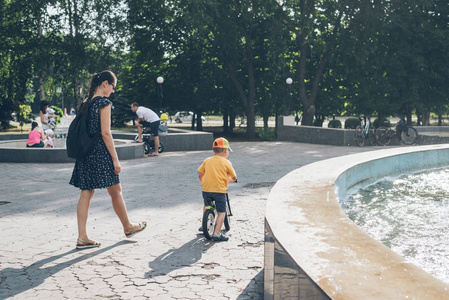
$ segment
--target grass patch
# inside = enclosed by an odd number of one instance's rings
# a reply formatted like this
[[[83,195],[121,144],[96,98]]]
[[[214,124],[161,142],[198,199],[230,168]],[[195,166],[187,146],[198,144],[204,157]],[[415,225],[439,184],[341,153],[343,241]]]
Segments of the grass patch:
[[[21,128],[19,124],[14,122],[10,122],[10,128],[4,129],[1,126],[0,129],[0,134],[13,133],[26,133],[31,131],[31,124],[24,124],[22,128]]]

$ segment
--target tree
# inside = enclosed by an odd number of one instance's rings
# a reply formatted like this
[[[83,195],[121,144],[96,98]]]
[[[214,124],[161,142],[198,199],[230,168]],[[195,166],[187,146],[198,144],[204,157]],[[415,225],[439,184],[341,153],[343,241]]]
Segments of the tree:
[[[30,49],[28,48],[29,32],[25,22],[21,22],[26,18],[23,13],[23,3],[20,1],[12,1],[1,1],[0,4],[0,120],[2,128],[6,129],[10,127],[9,122],[13,119],[12,114],[14,111],[18,111],[19,104],[25,102],[27,87],[27,81],[30,77],[31,64],[30,57]]]
[[[252,0],[238,1],[234,0],[226,1],[213,1],[195,0],[183,4],[185,21],[195,34],[196,38],[206,41],[209,57],[209,63],[213,64],[227,76],[232,83],[240,101],[243,105],[247,121],[246,135],[251,138],[255,136],[255,123],[257,91],[257,87],[262,81],[258,71],[262,69],[262,65],[266,63],[260,59],[267,50],[265,42],[267,38],[274,35],[267,32],[270,28],[268,24],[276,24],[276,19],[273,13],[273,3],[264,1]]]
[[[292,42],[296,44],[296,51],[299,52],[299,59],[292,61],[297,72],[300,100],[303,107],[303,114],[302,125],[312,125],[313,120],[316,110],[316,101],[320,82],[327,65],[333,54],[338,46],[338,40],[342,31],[348,28],[352,14],[356,11],[353,2],[339,1],[297,0],[289,0],[278,4],[278,8],[291,33]]]
[[[32,113],[31,107],[28,105],[19,105],[19,108],[20,110],[18,115],[17,118],[20,124],[21,129],[21,133],[23,129],[23,125],[27,123],[31,123],[33,120],[34,116]]]
[[[129,10],[127,16],[127,21],[129,28],[130,37],[128,41],[129,51],[125,56],[126,61],[121,70],[121,80],[123,83],[122,96],[129,99],[130,104],[135,101],[141,105],[149,107],[157,111],[156,107],[159,107],[160,95],[159,88],[156,79],[160,76],[164,77],[164,103],[161,104],[165,108],[173,107],[170,101],[174,100],[171,93],[174,86],[177,82],[170,72],[165,54],[169,55],[178,48],[177,45],[178,36],[174,34],[178,29],[173,27],[173,23],[176,18],[171,10],[166,5],[164,0],[157,0],[153,1],[143,0],[126,0]]]
[[[377,112],[380,119],[393,114],[406,115],[410,123],[412,111],[416,110],[418,115],[424,113],[424,121],[428,123],[428,115],[431,109],[436,106],[440,107],[445,103],[448,86],[443,83],[448,74],[448,68],[446,62],[448,58],[447,50],[449,45],[447,37],[448,23],[447,4],[442,1],[385,1],[379,0],[372,3],[365,2],[353,17],[352,24],[360,24],[356,26],[350,26],[343,37],[343,42],[339,48],[339,54],[344,65],[347,66],[346,77],[347,87],[350,92],[351,98],[350,102],[354,112],[369,114]]]

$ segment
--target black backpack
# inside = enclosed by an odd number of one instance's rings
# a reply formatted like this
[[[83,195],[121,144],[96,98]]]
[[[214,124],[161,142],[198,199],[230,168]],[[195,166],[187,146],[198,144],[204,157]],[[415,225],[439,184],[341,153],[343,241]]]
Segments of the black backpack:
[[[88,131],[88,122],[90,110],[90,105],[95,99],[94,97],[89,103],[87,111],[88,112],[87,116],[80,112],[82,106],[86,103],[82,103],[74,120],[70,124],[67,136],[66,142],[67,156],[70,158],[81,159],[89,155],[93,149],[95,144],[96,139],[96,135],[90,135]]]

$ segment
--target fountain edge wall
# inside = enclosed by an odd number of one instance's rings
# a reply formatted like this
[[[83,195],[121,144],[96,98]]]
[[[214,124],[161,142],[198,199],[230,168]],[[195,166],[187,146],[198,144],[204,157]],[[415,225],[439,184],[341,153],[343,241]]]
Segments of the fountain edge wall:
[[[313,299],[449,299],[449,286],[420,269],[369,236],[346,216],[339,204],[337,194],[343,200],[347,191],[372,183],[385,176],[394,176],[403,173],[445,166],[449,163],[449,145],[426,146],[388,149],[351,155],[327,160],[311,164],[295,170],[278,181],[271,191],[267,203],[265,226],[265,299]]]
[[[16,141],[25,145],[28,133],[20,134],[4,134],[0,135],[0,162],[29,163],[59,163],[74,162],[75,160],[67,157],[65,149],[61,148],[46,149],[32,148],[26,148],[8,147],[4,144]],[[164,144],[164,151],[190,151],[209,150],[213,142],[213,134],[208,132],[202,132],[179,129],[170,129],[170,133],[165,136],[161,136],[160,139]],[[134,133],[113,131],[113,136],[115,141],[122,140],[122,145],[116,145],[116,150],[120,160],[134,159],[143,157],[144,153],[143,144],[135,144],[130,142],[134,140],[136,134]]]

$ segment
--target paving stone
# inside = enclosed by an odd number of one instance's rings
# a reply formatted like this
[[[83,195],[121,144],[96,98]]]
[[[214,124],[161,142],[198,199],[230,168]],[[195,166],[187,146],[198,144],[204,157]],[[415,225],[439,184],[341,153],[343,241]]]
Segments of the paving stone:
[[[10,290],[3,285],[0,285],[0,299],[5,299],[11,296],[12,294]]]
[[[121,161],[122,169],[120,176],[125,201],[132,223],[147,219],[149,226],[145,231],[128,240],[124,235],[121,224],[114,212],[107,190],[97,190],[91,204],[88,222],[88,232],[90,237],[103,243],[100,248],[75,250],[77,234],[76,206],[81,192],[68,184],[73,168],[73,163],[59,164],[16,164],[0,163],[0,199],[11,203],[0,206],[0,226],[2,230],[0,261],[0,299],[132,299],[261,299],[263,295],[263,257],[263,247],[265,202],[274,183],[289,172],[306,164],[322,159],[359,152],[373,150],[368,147],[341,147],[281,142],[272,143],[232,142],[234,151],[229,157],[239,177],[239,183],[228,185],[233,214],[228,242],[216,243],[207,240],[197,230],[201,223],[202,207],[201,187],[197,175],[197,169],[203,160],[212,155],[212,151],[172,152],[163,153],[158,159],[140,159]]]

